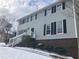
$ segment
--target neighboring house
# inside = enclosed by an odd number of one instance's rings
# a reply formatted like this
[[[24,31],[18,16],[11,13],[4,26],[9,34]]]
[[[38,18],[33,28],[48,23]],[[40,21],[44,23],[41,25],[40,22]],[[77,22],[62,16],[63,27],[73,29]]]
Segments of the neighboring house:
[[[21,33],[26,33],[27,35],[31,35],[33,34],[37,41],[40,42],[51,45],[56,46],[61,46],[67,48],[69,52],[69,56],[70,55],[76,58],[77,58],[79,54],[78,55],[79,50],[78,52],[79,45],[78,47],[79,43],[79,11],[78,13],[79,9],[79,1],[77,0],[58,0],[57,2],[46,7],[31,14],[23,17],[18,20],[19,24],[18,28],[17,35],[15,38],[11,38],[11,40],[16,40],[12,42],[15,44],[17,44],[21,41],[20,37],[21,38],[23,34]]]

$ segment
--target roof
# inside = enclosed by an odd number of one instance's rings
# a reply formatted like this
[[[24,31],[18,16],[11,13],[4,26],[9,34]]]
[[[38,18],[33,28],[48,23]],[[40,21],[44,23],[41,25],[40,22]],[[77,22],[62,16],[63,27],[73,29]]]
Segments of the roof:
[[[23,18],[25,18],[38,13],[46,9],[54,6],[59,3],[66,1],[64,0],[57,0],[56,2],[49,5],[45,7],[34,12],[28,15],[22,17],[17,20],[18,21],[22,19]]]

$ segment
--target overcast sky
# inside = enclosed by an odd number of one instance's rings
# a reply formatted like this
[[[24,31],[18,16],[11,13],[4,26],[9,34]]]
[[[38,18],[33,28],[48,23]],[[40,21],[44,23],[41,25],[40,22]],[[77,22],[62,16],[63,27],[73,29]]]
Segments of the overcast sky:
[[[0,15],[7,15],[9,17],[10,15],[10,22],[15,25],[14,26],[15,30],[16,28],[16,24],[17,26],[16,20],[13,19],[16,18],[16,19],[20,17],[24,16],[37,10],[38,9],[40,9],[50,4],[55,2],[57,0],[0,0]],[[12,20],[11,21],[11,19],[12,19]]]

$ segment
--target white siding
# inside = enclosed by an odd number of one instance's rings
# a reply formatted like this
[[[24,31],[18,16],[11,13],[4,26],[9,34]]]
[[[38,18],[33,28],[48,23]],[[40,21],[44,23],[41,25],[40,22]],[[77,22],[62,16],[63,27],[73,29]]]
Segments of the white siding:
[[[75,0],[75,10],[76,20],[77,30],[77,34],[79,38],[79,1]]]
[[[57,12],[52,14],[50,9],[47,13],[47,16],[44,16],[44,10],[43,10],[38,13],[37,14],[37,20],[34,20],[19,26],[18,27],[18,31],[29,28],[35,28],[36,38],[36,39],[40,40],[38,39],[55,39],[68,38],[77,38],[75,31],[76,32],[75,26],[74,23],[75,25],[74,18],[73,9],[72,2],[70,1],[66,1],[66,9],[64,10],[57,11]],[[65,19],[67,20],[67,33],[66,34],[62,34],[50,35],[45,35],[44,37],[43,32],[44,28],[44,24],[51,24],[51,22],[56,22],[60,20],[62,20]],[[49,6],[49,8],[50,8],[50,7]]]

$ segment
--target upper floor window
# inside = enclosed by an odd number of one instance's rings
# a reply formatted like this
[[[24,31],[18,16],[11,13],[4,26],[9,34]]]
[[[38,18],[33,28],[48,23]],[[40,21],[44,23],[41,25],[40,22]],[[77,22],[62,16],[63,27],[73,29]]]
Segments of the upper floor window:
[[[51,13],[55,13],[56,11],[56,6],[53,6],[51,12]]]
[[[62,10],[62,6],[60,2],[59,4],[56,5],[56,10],[58,11]]]
[[[32,17],[33,19],[32,15],[30,20],[32,21],[33,20]]]
[[[19,24],[24,24],[26,20],[27,19],[23,18],[19,20]]]
[[[63,2],[62,5],[62,9],[65,9],[65,2]]]
[[[45,10],[44,16],[48,15],[47,14],[47,10]]]
[[[27,22],[29,22],[29,16],[27,19]]]
[[[35,20],[37,20],[37,13],[35,16]]]

